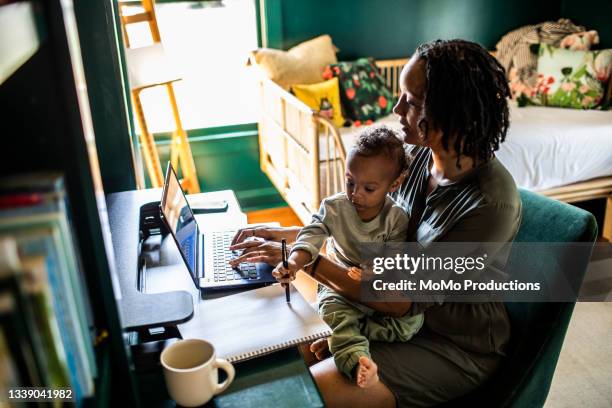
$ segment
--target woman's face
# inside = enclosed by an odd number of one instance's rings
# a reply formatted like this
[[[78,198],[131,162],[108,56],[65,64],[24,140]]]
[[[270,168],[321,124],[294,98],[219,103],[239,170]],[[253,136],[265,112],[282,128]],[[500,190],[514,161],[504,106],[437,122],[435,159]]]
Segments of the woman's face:
[[[430,126],[427,136],[418,126],[423,114],[424,104],[424,99],[426,87],[425,60],[413,57],[408,62],[402,70],[400,77],[400,88],[401,94],[392,111],[399,116],[402,125],[403,139],[405,143],[430,147],[433,140],[437,139],[437,132]]]

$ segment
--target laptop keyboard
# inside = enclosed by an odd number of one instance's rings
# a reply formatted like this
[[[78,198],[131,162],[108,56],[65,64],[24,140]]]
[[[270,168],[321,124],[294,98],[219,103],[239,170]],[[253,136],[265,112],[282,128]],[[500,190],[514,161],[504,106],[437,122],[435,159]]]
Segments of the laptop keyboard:
[[[222,232],[212,232],[213,242],[213,254],[214,258],[213,265],[215,282],[222,282],[246,279],[257,279],[258,275],[255,263],[240,263],[237,267],[233,268],[227,263],[232,259],[237,257],[242,253],[239,251],[230,251],[229,247],[236,232],[230,231],[224,231]]]

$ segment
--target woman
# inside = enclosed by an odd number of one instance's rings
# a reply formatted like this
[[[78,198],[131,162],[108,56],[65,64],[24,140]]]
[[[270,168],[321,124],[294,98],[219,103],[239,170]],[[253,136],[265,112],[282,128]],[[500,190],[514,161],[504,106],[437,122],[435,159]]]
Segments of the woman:
[[[493,154],[506,135],[509,122],[506,98],[509,92],[503,68],[479,45],[461,40],[443,41],[439,40],[419,47],[402,71],[400,79],[401,95],[394,109],[402,125],[404,141],[411,146],[412,159],[409,175],[394,197],[404,207],[411,219],[406,241],[417,241],[425,247],[432,242],[469,242],[465,255],[484,253],[484,243],[499,243],[486,246],[490,266],[503,267],[507,256],[503,248],[514,239],[520,223],[521,206],[514,180]],[[474,390],[495,372],[502,360],[510,334],[510,325],[503,303],[439,303],[407,302],[367,304],[380,312],[396,317],[425,312],[425,327],[407,343],[371,343],[371,354],[378,367],[381,381],[374,387],[364,390],[351,383],[338,372],[332,359],[327,358],[312,366],[311,370],[327,405],[359,407],[428,406],[450,400]],[[294,240],[300,228],[257,228],[241,230],[235,238],[234,249],[246,249],[237,261],[262,261],[275,265],[281,260],[277,242],[282,238]],[[323,258],[304,271],[352,301],[360,301],[359,283],[347,276],[347,270]],[[325,341],[311,344],[311,350],[321,359],[325,351]],[[266,241],[244,241],[248,236],[259,236]],[[295,278],[278,276],[279,281],[287,282]]]

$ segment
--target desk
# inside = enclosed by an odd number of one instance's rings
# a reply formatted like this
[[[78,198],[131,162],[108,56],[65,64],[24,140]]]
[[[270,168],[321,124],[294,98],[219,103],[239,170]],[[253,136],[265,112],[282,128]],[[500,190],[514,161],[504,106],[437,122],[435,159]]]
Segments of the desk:
[[[255,359],[236,364],[236,378],[230,387],[221,395],[213,399],[207,406],[214,407],[252,406],[258,408],[267,406],[322,407],[323,403],[317,388],[297,348],[292,348]],[[134,271],[137,267],[138,249],[138,227],[140,206],[146,203],[159,200],[161,196],[161,188],[111,194],[107,198],[107,205],[115,255],[116,267],[123,295],[136,291],[141,295],[127,304],[123,303],[121,307],[122,327],[128,331],[135,327],[145,327],[150,314],[138,301],[152,297],[168,295],[160,290],[158,294],[142,294],[137,291]],[[194,285],[175,245],[168,245],[167,252],[166,266],[173,277],[171,285],[166,285],[165,290],[174,290],[177,296],[165,300],[188,302],[193,312],[193,303],[202,302],[199,291]],[[219,213],[196,215],[199,226],[205,231],[234,228],[239,228],[247,224],[246,216],[241,210],[233,192],[228,190],[204,194],[212,200],[226,199],[229,204],[227,213]],[[174,402],[168,397],[162,374],[161,365],[147,371],[137,373],[137,378],[142,406],[174,406]],[[164,312],[171,315],[173,307],[168,307]],[[171,239],[165,241],[175,244]]]
[[[139,227],[141,205],[161,200],[161,188],[129,191],[111,194],[107,198],[107,207],[115,257],[115,265],[121,288],[122,295],[119,301],[122,326],[127,331],[148,327],[164,326],[189,320],[193,314],[193,302],[189,289],[194,287],[185,282],[190,282],[187,269],[180,259],[180,254],[171,240],[166,239],[168,260],[164,260],[165,268],[156,269],[150,276],[153,289],[146,295],[138,291],[137,286],[138,279]],[[241,210],[233,190],[226,190],[200,194],[212,200],[228,200],[228,212],[196,215],[199,226],[205,231],[236,228],[246,225],[246,216]],[[158,312],[155,316],[151,316],[151,310],[161,303],[169,305]],[[168,273],[173,274],[173,278],[166,280],[171,283],[165,286],[157,282],[161,278],[166,278]],[[163,289],[156,290],[157,285]]]

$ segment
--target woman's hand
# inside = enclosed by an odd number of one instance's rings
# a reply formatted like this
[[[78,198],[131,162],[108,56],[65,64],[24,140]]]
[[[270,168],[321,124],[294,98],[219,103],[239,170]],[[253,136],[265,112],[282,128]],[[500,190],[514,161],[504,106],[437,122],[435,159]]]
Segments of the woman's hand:
[[[279,242],[284,238],[289,243],[294,242],[301,228],[302,227],[279,227],[255,226],[241,229],[237,232],[232,241],[230,248],[230,250],[239,249],[243,249],[240,247],[234,247],[238,244],[242,243],[248,238],[261,238],[268,241],[274,241]]]
[[[282,261],[281,250],[281,243],[279,242],[267,241],[257,239],[239,243],[231,246],[230,247],[231,250],[243,250],[241,255],[231,260],[229,264],[234,267],[243,262],[250,262],[254,263],[259,262],[275,265]]]
[[[249,227],[240,229],[236,234],[233,239],[229,250],[240,249],[242,248],[232,248],[237,244],[244,242],[247,238],[256,237],[261,238],[265,240],[276,241],[281,241],[280,233],[281,227],[276,227],[257,226],[253,227]]]

